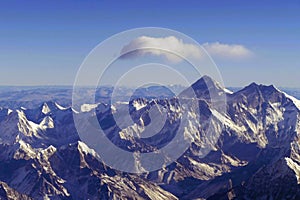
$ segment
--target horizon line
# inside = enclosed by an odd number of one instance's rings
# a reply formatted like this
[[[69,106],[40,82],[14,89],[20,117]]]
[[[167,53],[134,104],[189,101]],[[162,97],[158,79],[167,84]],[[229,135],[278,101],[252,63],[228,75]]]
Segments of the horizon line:
[[[63,85],[65,84],[59,85],[54,85],[56,84],[50,85],[46,85],[40,84],[42,85],[0,85],[1,88],[7,87],[14,88],[12,87],[19,88],[37,88],[54,87],[54,88],[57,87],[73,88],[75,86],[71,85]],[[243,86],[223,86],[226,88],[243,88],[248,86],[252,84],[253,83],[255,83],[259,85],[270,86],[276,86],[277,88],[292,89],[300,89],[300,85],[299,87],[289,86],[278,86],[274,84],[265,84],[254,82],[252,82],[248,84]],[[172,86],[186,87],[186,86],[178,84],[173,84],[175,85],[170,84],[172,85],[161,85],[164,86],[169,86],[174,87]],[[92,88],[95,86],[89,85],[82,85],[77,87],[88,88]],[[128,86],[124,85],[120,87],[127,88],[132,88],[136,86]],[[115,87],[112,85],[103,85],[100,87]],[[151,87],[150,85],[149,87]],[[139,88],[141,88],[140,86]],[[145,88],[147,88],[146,86]]]

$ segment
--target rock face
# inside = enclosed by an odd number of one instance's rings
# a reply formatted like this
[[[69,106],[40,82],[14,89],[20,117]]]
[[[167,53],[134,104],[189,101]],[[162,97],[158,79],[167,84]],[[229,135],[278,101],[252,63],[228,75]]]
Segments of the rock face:
[[[177,97],[149,98],[134,97],[128,102],[120,102],[115,105],[100,103],[96,105],[85,105],[81,111],[76,111],[71,108],[65,108],[53,102],[45,102],[39,107],[32,109],[20,108],[16,109],[0,108],[0,199],[7,199],[300,199],[300,138],[300,104],[298,100],[285,94],[274,87],[252,84],[233,94],[208,77],[206,75]],[[108,139],[117,146],[127,151],[150,152],[165,146],[178,134],[186,134],[191,135],[193,139],[190,146],[181,157],[171,164],[161,169],[141,174],[130,174],[113,169],[103,163],[97,153],[80,140],[72,118],[74,114],[82,117],[83,121],[88,123],[88,118],[95,114]],[[162,129],[156,134],[144,139],[140,137],[145,127],[155,120],[150,112],[153,107],[160,111],[158,115],[166,115],[166,120]],[[128,109],[134,124],[127,127],[119,127],[112,115],[118,112],[121,117]],[[197,103],[196,107],[182,107],[179,102],[179,98],[187,98],[191,89],[195,95],[192,100]],[[211,96],[226,97],[225,109],[219,109],[213,103]],[[206,137],[208,132],[218,133],[210,144]],[[186,112],[189,120],[183,121],[180,116]],[[183,122],[185,133],[181,132],[178,128]],[[205,153],[204,149],[210,150]]]
[[[11,200],[18,199],[31,200],[33,199],[27,196],[28,195],[21,194],[15,190],[9,187],[6,183],[2,182],[0,182],[0,199],[4,199]]]

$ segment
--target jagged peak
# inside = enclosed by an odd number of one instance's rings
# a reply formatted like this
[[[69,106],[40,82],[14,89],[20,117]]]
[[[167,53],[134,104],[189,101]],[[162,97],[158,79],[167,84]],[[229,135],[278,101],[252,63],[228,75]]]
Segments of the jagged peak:
[[[54,123],[53,119],[49,116],[46,116],[39,125],[41,128],[45,129],[50,128],[54,128]]]
[[[192,88],[195,90],[206,90],[212,88],[224,91],[225,93],[232,94],[233,92],[229,90],[224,87],[218,82],[209,76],[208,75],[204,75],[194,83],[192,84]]]
[[[99,157],[97,153],[92,149],[85,144],[84,142],[78,141],[77,147],[79,151],[87,155],[88,154],[89,154],[97,158]]]
[[[293,102],[296,107],[300,110],[300,100],[284,92],[279,89],[274,85],[273,84],[269,85],[258,84],[254,82],[252,83],[234,94],[241,94],[239,93],[248,94],[253,94],[254,92],[259,93],[260,93],[264,96],[269,96],[267,95],[274,94],[283,95],[288,99]]]
[[[47,114],[50,112],[51,112],[51,110],[48,105],[47,103],[44,103],[42,107],[42,113]]]
[[[139,110],[147,106],[148,102],[147,99],[141,97],[139,98],[138,98],[130,100],[129,104],[133,106],[135,109],[135,110]]]
[[[209,102],[211,99],[211,95],[215,97],[219,97],[222,98],[226,96],[224,95],[231,95],[234,93],[224,87],[219,83],[210,77],[206,75],[205,75],[199,79],[189,87],[187,88],[178,95],[181,97],[186,97],[191,98],[195,96],[198,98],[200,98],[207,99]]]
[[[238,93],[253,93],[254,91],[259,92],[263,92],[261,93],[267,92],[271,93],[276,92],[282,92],[280,91],[273,85],[268,85],[258,84],[254,82],[252,82],[252,83],[240,90],[241,91],[235,92]]]
[[[25,118],[27,121],[27,118],[25,114],[23,109],[21,109],[19,110],[18,108],[17,112],[17,116],[22,119]]]
[[[258,87],[260,85],[255,82],[253,82],[249,84],[248,87]]]
[[[255,90],[259,89],[259,85],[257,83],[253,82],[252,83],[248,85],[239,91],[237,92],[247,91],[251,90]]]
[[[53,111],[58,110],[66,110],[70,108],[66,108],[60,105],[56,102],[52,101],[46,101],[48,102],[44,102],[41,106],[41,109],[43,114],[47,114]]]
[[[36,150],[28,143],[27,143],[21,139],[17,142],[19,146],[19,149],[15,152],[14,157],[16,159],[23,159],[27,160],[31,159],[36,158],[37,154]]]
[[[194,83],[192,85],[193,88],[201,86],[203,87],[203,86],[207,87],[212,84],[216,86],[217,84],[217,82],[215,81],[210,77],[206,75],[203,76]]]
[[[19,192],[9,186],[8,185],[7,183],[0,181],[0,189],[1,197],[7,197],[4,199],[18,199],[31,200],[32,198],[27,196],[27,195],[19,193]]]

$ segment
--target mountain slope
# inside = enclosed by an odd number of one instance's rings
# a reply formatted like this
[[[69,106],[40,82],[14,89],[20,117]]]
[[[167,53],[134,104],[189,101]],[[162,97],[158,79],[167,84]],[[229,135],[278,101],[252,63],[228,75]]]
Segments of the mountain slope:
[[[254,83],[235,93],[228,91],[206,75],[176,97],[146,98],[136,96],[128,102],[118,102],[113,105],[105,104],[100,102],[95,105],[85,105],[81,111],[75,111],[71,108],[65,108],[54,102],[49,101],[36,108],[31,109],[21,108],[16,109],[0,108],[0,198],[29,198],[40,199],[44,198],[57,199],[195,199],[296,199],[300,197],[300,113],[298,100],[282,92],[273,86],[258,85]],[[121,148],[130,151],[148,152],[165,146],[178,134],[185,134],[193,138],[192,143],[182,156],[170,165],[158,170],[141,174],[133,174],[117,171],[104,164],[98,154],[80,140],[73,119],[73,115],[81,117],[83,123],[89,123],[89,118],[95,115],[110,141]],[[155,129],[150,129],[151,137],[145,139],[138,137],[152,121],[150,109],[159,108],[156,117],[167,116],[166,122],[155,136]],[[128,109],[134,124],[123,127],[118,125],[113,117],[113,113],[120,113],[122,123],[126,124],[122,116]],[[180,99],[189,99],[195,104],[185,107],[180,104]],[[184,122],[181,117],[182,113],[186,113],[188,117]],[[185,131],[177,128],[182,124]],[[225,98],[224,106],[224,110],[221,103]],[[206,137],[213,136],[212,140]]]

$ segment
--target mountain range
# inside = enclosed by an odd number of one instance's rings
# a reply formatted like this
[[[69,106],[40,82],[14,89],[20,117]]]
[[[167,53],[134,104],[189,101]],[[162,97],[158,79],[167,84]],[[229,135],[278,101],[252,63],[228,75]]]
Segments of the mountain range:
[[[109,96],[101,96],[111,89],[101,90],[96,104],[82,104],[79,110],[71,106],[66,106],[50,100],[35,106],[36,102],[27,107],[16,105],[8,98],[6,105],[4,95],[1,100],[0,117],[0,199],[300,199],[300,101],[271,85],[267,86],[254,83],[235,92],[231,92],[209,77],[204,76],[182,92],[177,97],[168,92],[164,93],[159,87],[159,96],[154,92],[157,88],[139,91],[127,102],[123,102],[121,91],[119,101],[112,106],[108,100]],[[193,139],[190,145],[178,159],[163,168],[138,174],[125,172],[112,168],[103,162],[100,155],[81,139],[74,122],[74,116],[82,117],[83,123],[89,123],[89,119],[96,116],[107,138],[115,145],[127,151],[149,152],[165,146],[178,134],[191,135]],[[153,105],[162,109],[161,115],[166,114],[166,122],[157,134],[146,139],[137,137],[152,120],[150,111]],[[128,109],[134,124],[127,127],[119,127],[112,115],[116,113],[122,116],[123,108]],[[197,106],[183,107],[178,103],[178,99],[189,97],[189,91],[193,91],[195,96],[190,97]],[[219,102],[213,102],[211,96],[224,97],[224,109],[218,107]],[[212,143],[207,142],[207,133],[219,133]],[[62,90],[57,99],[61,96],[66,105],[69,92]],[[187,122],[180,119],[181,113],[187,113]],[[183,124],[183,131],[177,127]],[[137,161],[136,166],[143,166]],[[29,92],[28,96],[35,94]]]

